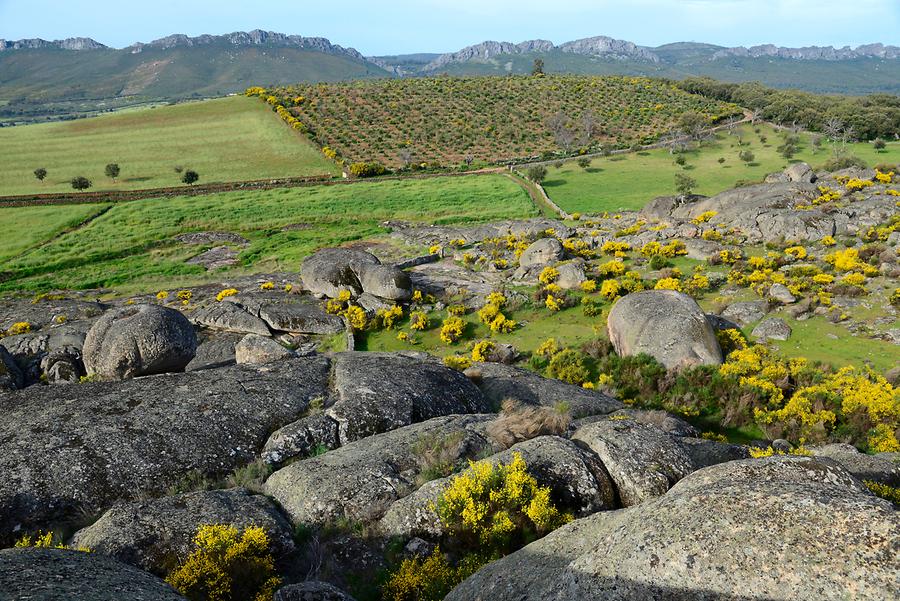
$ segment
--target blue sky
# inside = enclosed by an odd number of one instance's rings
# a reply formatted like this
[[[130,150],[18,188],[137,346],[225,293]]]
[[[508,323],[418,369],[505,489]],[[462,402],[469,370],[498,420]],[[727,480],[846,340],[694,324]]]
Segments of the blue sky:
[[[594,35],[606,35],[652,46],[675,41],[700,41],[732,46],[771,43],[787,46],[820,45],[854,45],[879,41],[900,46],[900,0],[458,0],[372,1],[344,0],[337,2],[298,0],[143,0],[0,0],[0,39],[39,37],[47,39],[86,36],[117,48],[139,41],[149,41],[172,33],[213,34],[258,28],[303,35],[327,37],[337,44],[353,46],[367,55],[421,52],[446,52],[488,39],[516,42],[541,37],[557,43]]]

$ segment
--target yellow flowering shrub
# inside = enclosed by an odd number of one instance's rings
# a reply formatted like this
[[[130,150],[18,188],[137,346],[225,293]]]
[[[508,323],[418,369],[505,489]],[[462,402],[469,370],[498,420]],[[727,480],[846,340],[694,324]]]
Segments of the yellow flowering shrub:
[[[452,316],[444,320],[440,332],[440,337],[441,341],[447,344],[453,343],[461,339],[464,333],[466,323],[460,317]]]
[[[421,290],[415,289],[412,294],[411,298],[411,302],[416,303],[421,303],[423,300],[423,294]]]
[[[604,280],[601,286],[600,294],[606,299],[610,301],[615,300],[620,295],[621,287],[617,280]]]
[[[488,340],[484,340],[476,343],[472,351],[472,362],[487,362],[491,352],[495,347],[494,343]]]
[[[678,279],[669,277],[670,278],[663,278],[657,281],[654,289],[659,290],[669,290],[682,291],[682,287],[681,283]]]
[[[438,517],[450,535],[482,548],[504,552],[520,546],[536,535],[541,536],[570,521],[573,516],[560,511],[551,500],[549,487],[540,486],[535,478],[527,472],[525,461],[519,453],[514,453],[511,462],[494,464],[488,461],[470,462],[468,469],[451,479],[440,495],[435,506]]]
[[[601,247],[601,252],[608,255],[621,256],[619,253],[624,253],[629,251],[633,248],[629,243],[612,241],[606,241]]]
[[[719,258],[723,264],[733,264],[741,260],[743,256],[740,250],[723,250],[719,252]]]
[[[237,295],[239,291],[233,288],[227,288],[229,289],[224,289],[219,292],[216,296],[216,300],[220,302],[225,298]]]
[[[159,291],[156,295],[156,299],[160,301],[165,301],[169,296],[169,292],[165,290],[161,290],[163,291]]]
[[[872,493],[881,498],[890,501],[896,505],[900,505],[900,488],[894,487],[876,482],[871,480],[864,480],[863,483]]]
[[[546,308],[553,312],[557,312],[561,310],[563,306],[563,302],[561,298],[555,297],[551,294],[546,297],[545,302]]]
[[[750,447],[749,452],[752,458],[761,458],[775,456],[791,455],[802,456],[808,456],[812,454],[802,446],[792,448],[787,452],[777,450],[770,446],[765,448],[757,447]]]
[[[699,225],[710,221],[714,217],[719,214],[717,211],[707,211],[702,213],[692,220],[693,224]]]
[[[401,307],[397,305],[395,305],[388,309],[379,309],[375,315],[385,329],[392,329],[397,321],[403,318],[403,311]]]
[[[547,285],[552,283],[556,281],[560,275],[558,270],[553,267],[548,266],[544,268],[541,272],[539,276],[539,281],[543,284]]]
[[[462,371],[471,367],[472,361],[469,357],[452,355],[448,355],[443,358],[443,364],[450,368],[458,371]]]
[[[821,239],[820,243],[824,246],[832,246],[836,245],[836,241],[834,237],[829,235],[826,235]]]
[[[452,566],[446,556],[437,547],[429,556],[422,558],[416,556],[404,559],[398,568],[390,574],[382,589],[382,598],[386,601],[442,601],[455,586],[467,578],[486,562],[488,558],[481,558],[475,555],[466,556],[456,567]]]
[[[188,290],[182,290],[177,293],[177,298],[181,301],[182,305],[187,306],[190,302],[192,298],[192,291]]]
[[[508,318],[501,313],[493,319],[489,325],[489,329],[494,333],[508,333],[513,331],[517,327],[517,322]]]
[[[793,246],[785,249],[785,254],[795,259],[800,260],[806,258],[808,253],[804,246]]]
[[[656,241],[650,241],[640,248],[640,253],[647,257],[660,256],[670,258],[687,254],[685,244],[679,240],[674,240],[664,245]]]
[[[862,273],[852,272],[844,276],[841,280],[842,283],[847,285],[854,286],[862,286],[865,284],[866,278]]]
[[[436,244],[431,246],[430,245],[428,252],[432,255],[438,254],[440,253],[442,249],[440,245]]]
[[[491,303],[486,303],[477,313],[480,321],[485,324],[490,324],[500,313],[500,308],[498,305]]]
[[[29,333],[32,329],[32,325],[26,321],[21,322],[16,322],[6,331],[6,335],[11,336],[19,335]]]
[[[604,276],[617,277],[623,275],[626,271],[626,267],[623,261],[616,259],[614,259],[602,264],[598,268],[599,273]]]
[[[817,284],[826,285],[831,284],[834,280],[834,276],[829,274],[821,273],[813,276],[812,281]]]
[[[726,357],[735,350],[742,350],[746,349],[748,345],[745,337],[741,331],[735,328],[715,330],[716,336],[723,353]]]
[[[851,271],[861,269],[863,264],[859,257],[859,253],[857,249],[853,248],[849,248],[826,255],[824,260],[833,266],[836,271],[843,272]]]
[[[711,229],[709,230],[704,230],[701,236],[703,240],[714,241],[721,241],[723,238],[722,234],[716,230]]]
[[[346,308],[342,314],[347,320],[352,329],[358,331],[365,329],[367,322],[365,310],[358,306],[354,305],[351,305]]]
[[[427,314],[421,311],[417,311],[412,313],[410,317],[410,325],[411,329],[418,331],[423,331],[428,329],[429,325],[429,320]]]
[[[595,280],[590,279],[581,283],[580,286],[581,290],[586,293],[590,293],[595,292],[597,288],[597,284]]]
[[[215,524],[199,526],[193,542],[195,549],[182,564],[170,573],[166,581],[191,601],[270,601],[281,582],[275,571],[274,559],[269,549],[269,539],[264,529],[254,526],[248,527],[241,532],[234,526]]]
[[[410,340],[409,335],[407,332],[401,331],[397,333],[397,340],[403,342],[407,342]]]
[[[857,191],[873,186],[874,184],[872,181],[859,179],[860,178],[852,178],[847,180],[844,186],[848,191]]]
[[[43,548],[66,549],[89,553],[93,551],[89,547],[72,547],[63,544],[61,539],[59,538],[51,531],[44,532],[39,531],[33,535],[24,535],[15,541],[14,548]]]
[[[260,290],[267,291],[272,290],[276,287],[275,286],[274,282],[270,281],[267,281],[262,283],[259,285]]]
[[[448,305],[447,310],[448,314],[452,316],[461,316],[466,314],[467,310],[465,306],[460,304],[455,305]]]
[[[549,338],[540,344],[535,351],[536,355],[546,358],[550,358],[560,350],[557,341],[553,338]]]
[[[507,297],[501,292],[495,291],[487,295],[486,299],[486,303],[495,305],[501,308],[506,305],[507,301]]]
[[[889,301],[891,305],[896,307],[900,307],[900,288],[896,288],[892,293],[890,297]]]

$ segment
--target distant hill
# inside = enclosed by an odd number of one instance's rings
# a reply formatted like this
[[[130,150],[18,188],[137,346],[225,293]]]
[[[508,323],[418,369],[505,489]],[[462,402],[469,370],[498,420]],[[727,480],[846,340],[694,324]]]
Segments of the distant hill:
[[[355,49],[335,45],[326,39],[256,30],[194,37],[178,34],[121,49],[110,48],[87,37],[53,41],[31,39],[14,41],[0,40],[0,124],[87,115],[132,105],[223,95],[254,85],[270,86],[298,82],[331,82],[378,77],[409,77],[445,74],[465,76],[530,73],[535,59],[543,59],[546,73],[597,75],[632,75],[681,79],[701,75],[727,82],[758,81],[769,86],[818,92],[860,95],[879,93],[900,94],[900,47],[871,44],[852,49],[825,47],[786,48],[769,45],[728,48],[709,44],[682,42],[651,48],[602,35],[558,44],[543,39],[517,43],[488,41],[446,54],[422,53],[394,56],[365,57]]]
[[[455,75],[523,74],[531,71],[535,59],[542,59],[547,73],[640,75],[680,79],[690,76],[704,76],[728,82],[759,81],[768,86],[799,89],[820,93],[841,93],[858,95],[876,93],[900,93],[900,47],[871,44],[854,49],[826,47],[786,48],[770,45],[728,48],[710,44],[682,42],[656,47],[642,47],[630,42],[599,36],[557,45],[545,40],[529,40],[518,44],[489,41],[439,56],[426,63],[410,64],[404,56],[385,58],[379,63],[388,70],[403,63],[403,75],[432,75],[440,73]]]
[[[0,41],[0,121],[32,118],[41,115],[89,113],[100,107],[113,107],[140,102],[218,96],[240,91],[253,84],[273,85],[299,81],[333,81],[390,76],[389,72],[364,58],[359,52],[332,44],[324,38],[306,38],[256,30],[217,36],[190,37],[175,35],[148,43],[139,43],[123,49],[112,49],[89,39],[74,39],[51,42],[40,40]]]

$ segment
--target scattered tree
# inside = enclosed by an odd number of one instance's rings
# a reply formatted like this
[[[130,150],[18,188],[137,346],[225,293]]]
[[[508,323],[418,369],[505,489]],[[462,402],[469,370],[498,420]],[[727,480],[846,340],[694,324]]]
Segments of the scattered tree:
[[[591,164],[591,160],[590,159],[586,157],[581,157],[583,158],[579,158],[577,162],[578,166],[585,170],[589,168]]]
[[[544,61],[540,58],[536,58],[533,63],[531,74],[534,76],[544,76]]]
[[[676,173],[675,178],[675,182],[676,190],[683,201],[686,197],[691,195],[693,190],[697,184],[696,180],[682,173]]]
[[[526,173],[528,178],[532,181],[539,184],[543,182],[546,178],[547,174],[547,170],[545,166],[541,165],[535,165],[528,168]]]
[[[184,168],[184,167],[180,165],[175,165],[174,168],[175,173],[180,174],[183,172]]]
[[[755,159],[755,156],[753,152],[749,150],[743,150],[739,155],[740,160],[748,164],[752,163]]]
[[[398,158],[400,159],[401,163],[404,168],[408,168],[412,164],[413,160],[413,156],[412,151],[408,148],[402,148],[398,153]]]
[[[569,117],[564,112],[558,112],[548,120],[548,125],[552,133],[557,144],[567,153],[571,150],[576,138],[576,134],[571,126]]]
[[[873,142],[873,148],[877,151],[882,151],[886,148],[886,144],[884,140],[880,138],[876,138]]]
[[[474,161],[475,157],[471,154],[467,154],[464,158],[464,161],[467,167],[471,167],[471,166]]]
[[[724,164],[726,161],[727,160],[723,157],[721,157],[717,159],[719,164]]]
[[[199,175],[196,171],[189,169],[184,172],[181,181],[185,184],[192,185],[199,180]]]
[[[119,176],[120,172],[120,166],[116,163],[111,163],[106,165],[105,170],[105,175],[115,181],[118,176]]]
[[[47,175],[47,170],[44,168],[38,168],[33,171],[34,175],[39,181],[43,182]]]
[[[687,161],[684,155],[680,154],[676,157],[676,158],[674,162],[678,165],[683,167],[686,165]]]
[[[703,133],[707,126],[707,119],[702,115],[694,111],[687,111],[680,116],[679,123],[679,128],[686,135],[695,140],[699,140],[703,137]]]
[[[589,110],[582,113],[580,120],[580,128],[579,145],[583,147],[589,147],[595,133],[597,125],[597,121],[592,111]]]
[[[83,176],[75,176],[71,181],[71,185],[73,189],[80,191],[86,190],[92,186],[92,182],[87,178]]]

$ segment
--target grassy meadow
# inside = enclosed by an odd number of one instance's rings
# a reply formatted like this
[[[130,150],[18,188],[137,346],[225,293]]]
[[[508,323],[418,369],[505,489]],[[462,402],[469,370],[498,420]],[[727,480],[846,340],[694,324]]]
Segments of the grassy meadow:
[[[510,178],[499,174],[414,180],[391,181],[213,194],[201,196],[146,200],[117,204],[85,226],[55,237],[58,229],[46,228],[46,244],[17,255],[17,243],[4,237],[0,245],[0,256],[7,256],[3,271],[9,274],[0,284],[0,291],[29,290],[38,292],[59,288],[130,287],[134,289],[159,284],[168,287],[222,277],[221,273],[209,274],[202,268],[184,263],[204,249],[172,242],[172,237],[185,232],[221,230],[239,233],[251,241],[248,247],[240,251],[238,272],[286,270],[296,271],[302,258],[319,248],[383,234],[387,230],[380,224],[387,219],[426,223],[467,223],[534,216],[538,213],[525,191]],[[0,208],[0,220],[19,220],[32,208]],[[24,248],[32,247],[38,240],[33,239]],[[71,207],[51,207],[55,210],[67,210]]]
[[[683,168],[674,163],[674,158],[666,148],[594,159],[586,170],[573,162],[566,162],[561,168],[550,167],[544,186],[549,196],[566,211],[583,213],[639,209],[655,197],[675,194],[674,174],[683,173],[697,181],[695,193],[709,195],[728,190],[741,181],[762,181],[767,174],[785,169],[791,163],[778,154],[777,148],[783,143],[783,134],[767,124],[754,127],[747,125],[735,129],[734,134],[720,131],[715,140],[684,153],[688,164]],[[870,165],[900,162],[900,142],[892,142],[880,153],[869,143],[848,144],[848,151]],[[831,148],[827,141],[823,141],[822,149],[816,152],[810,141],[812,135],[803,133],[800,150],[791,162],[804,161],[816,168],[831,158]],[[750,150],[755,156],[753,163],[745,163],[737,157],[742,150]],[[744,145],[737,145],[740,137]],[[719,158],[726,158],[720,165]]]
[[[75,227],[105,209],[109,205],[99,204],[85,204],[87,205],[42,206],[15,208],[0,208],[0,221],[3,225],[4,235],[0,240],[0,262],[4,262],[54,237],[69,228]],[[5,269],[0,266],[0,272]]]
[[[175,166],[193,169],[200,174],[200,183],[250,180],[292,176],[339,175],[338,167],[326,158],[305,137],[290,129],[264,104],[255,99],[238,96],[170,106],[126,111],[80,120],[13,127],[0,129],[0,195],[60,192],[71,192],[70,179],[83,175],[92,181],[94,190],[118,190],[163,187],[182,185]],[[122,171],[116,182],[105,176],[104,170],[107,163],[118,163]],[[49,172],[46,179],[40,183],[32,172],[41,166]]]

